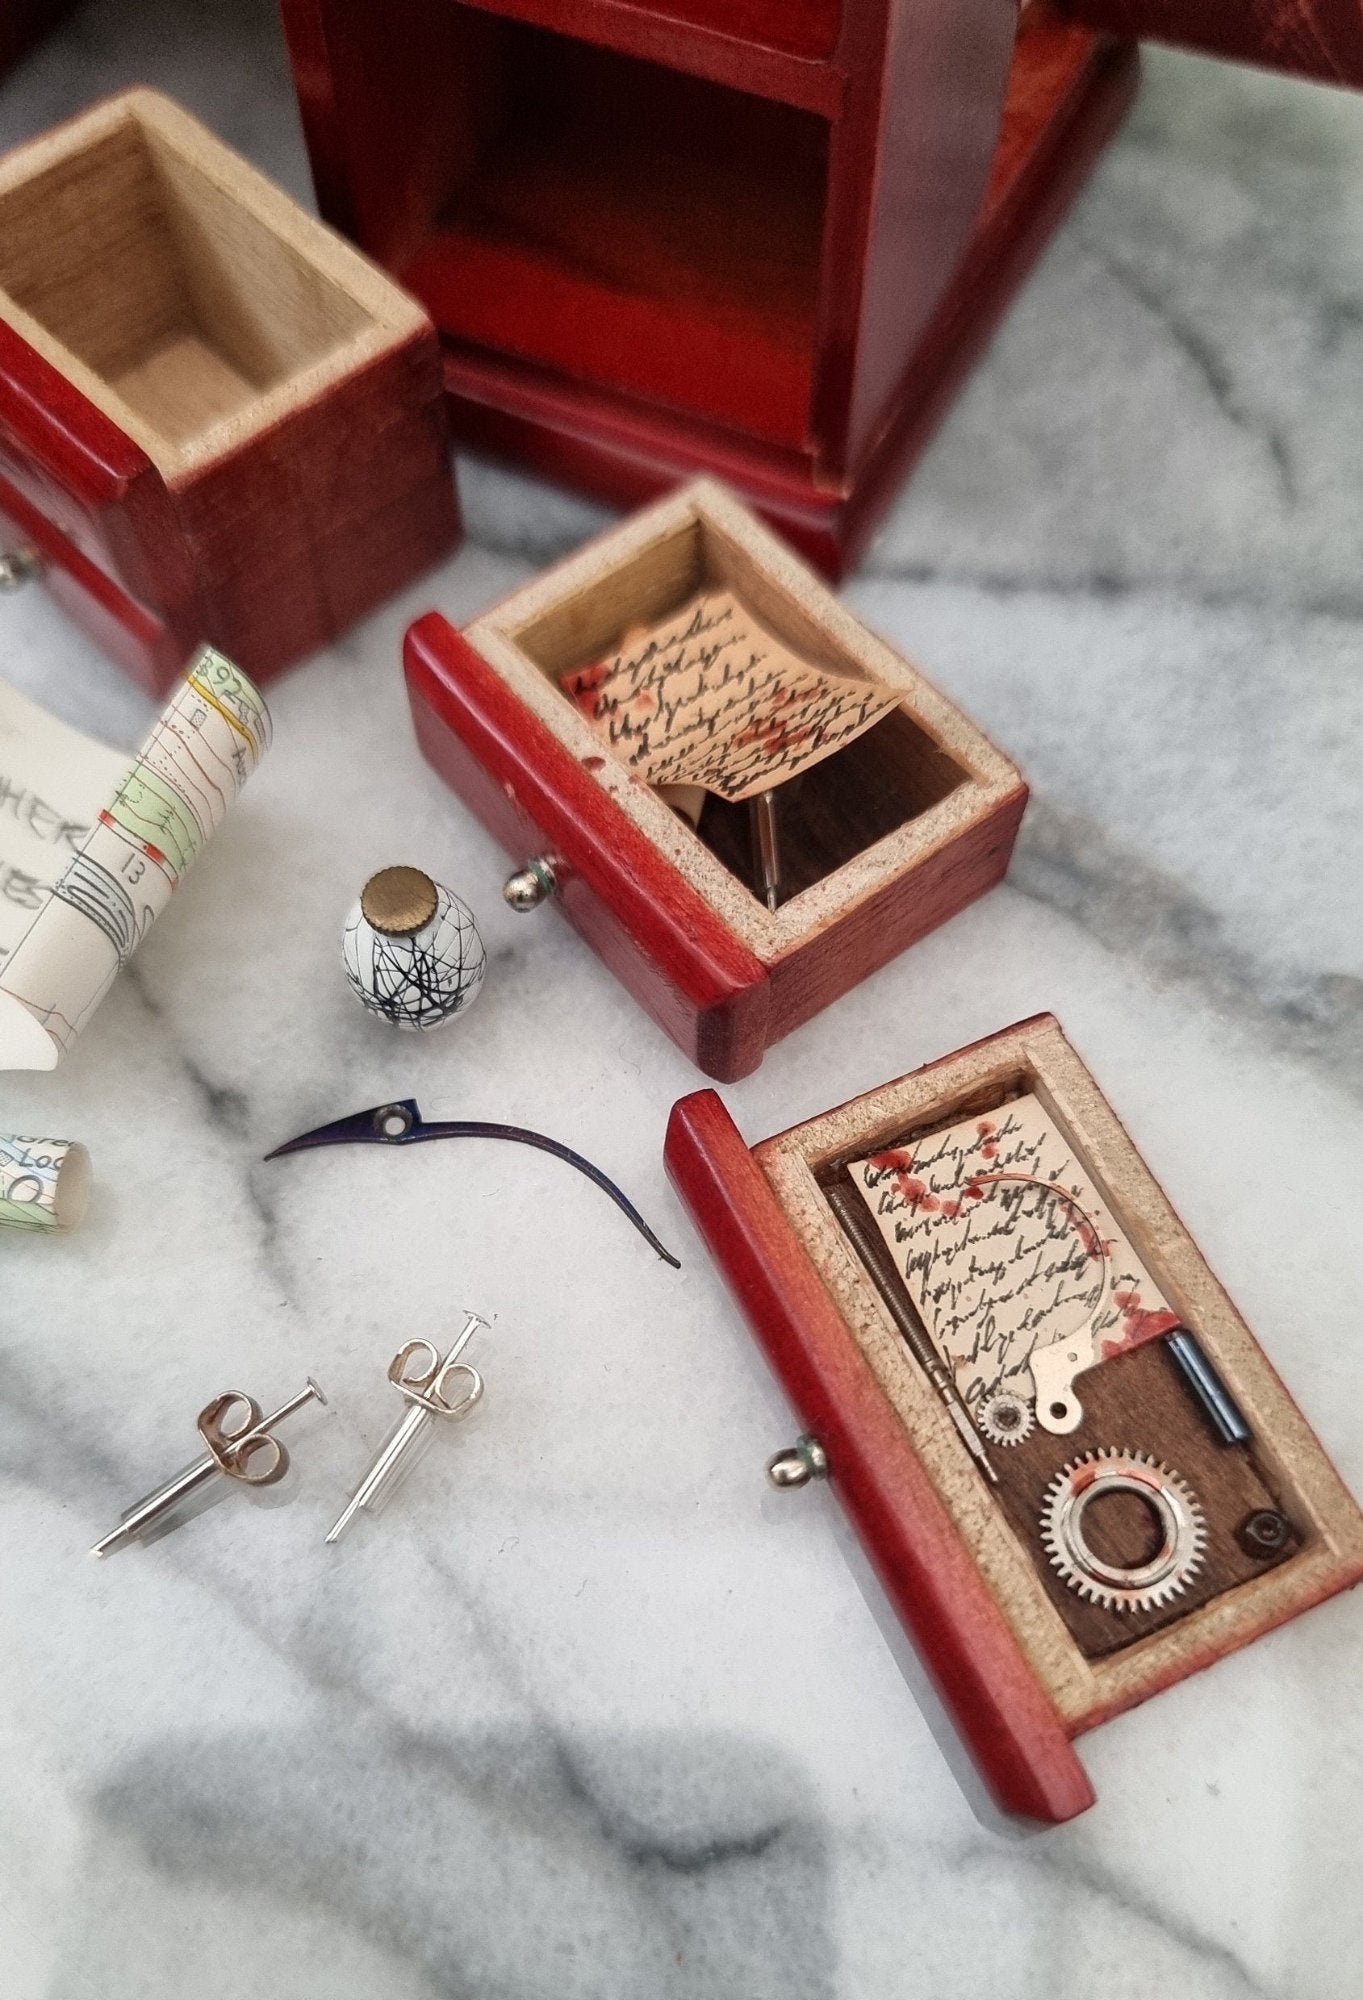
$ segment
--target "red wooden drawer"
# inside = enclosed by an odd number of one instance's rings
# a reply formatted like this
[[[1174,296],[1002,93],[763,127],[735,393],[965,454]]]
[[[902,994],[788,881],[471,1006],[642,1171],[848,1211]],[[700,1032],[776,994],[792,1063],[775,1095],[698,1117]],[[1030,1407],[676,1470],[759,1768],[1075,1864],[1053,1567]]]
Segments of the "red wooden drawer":
[[[429,759],[521,865],[535,855],[551,861],[562,911],[672,1039],[709,1075],[729,1081],[757,1068],[765,1049],[985,891],[1004,874],[1028,793],[1015,767],[913,668],[862,629],[797,559],[721,488],[704,480],[630,519],[460,632],[432,612],[408,633],[406,672],[418,737]],[[735,869],[732,822],[696,835],[646,787],[628,778],[557,683],[559,675],[599,657],[622,626],[667,615],[701,585],[738,578],[761,597],[764,622],[779,633],[783,616],[806,638],[817,624],[821,656],[850,674],[902,688],[901,705],[863,738],[807,774],[788,834],[797,846],[803,809],[815,821],[801,889],[772,914]]]
[[[674,1106],[665,1143],[668,1171],[792,1404],[797,1426],[822,1446],[829,1480],[980,1771],[1006,1810],[1048,1822],[1082,1813],[1094,1795],[1072,1740],[1354,1583],[1363,1575],[1363,1514],[1053,1017],[1039,1016],[749,1147],[714,1091],[696,1092]],[[1262,1570],[1238,1556],[1180,1613],[1178,1598],[1151,1615],[1153,1628],[1085,1640],[1057,1611],[1051,1590],[1059,1590],[1032,1510],[1021,1519],[986,1481],[894,1322],[827,1196],[849,1162],[905,1145],[1007,1104],[1020,1090],[1035,1093],[1161,1291],[1196,1337],[1250,1425],[1249,1446],[1226,1446],[1194,1405],[1183,1416],[1185,1446],[1201,1453],[1195,1477],[1209,1527],[1207,1570],[1225,1562],[1241,1509],[1234,1483],[1251,1475],[1245,1466],[1230,1475],[1220,1515],[1214,1512],[1223,1455],[1249,1451],[1254,1473],[1294,1525],[1293,1551]],[[1133,1435],[1101,1439],[1165,1457],[1158,1421],[1170,1411],[1168,1384],[1180,1381],[1159,1339],[1079,1378],[1091,1408],[1102,1406],[1098,1379],[1145,1356],[1142,1396],[1126,1403],[1119,1421]],[[1058,1441],[1055,1456],[1080,1455],[1097,1441],[1088,1427]],[[994,1454],[1000,1480],[1024,1459],[1026,1444]],[[1164,1381],[1162,1404],[1148,1385]]]
[[[563,746],[519,704],[479,654],[436,613],[413,625],[406,640],[406,673],[418,741],[431,763],[513,857],[552,854],[560,904],[572,924],[640,1003],[705,1073],[724,1078],[740,1077],[758,1066],[769,1036],[771,987],[764,966],[733,937],[678,873],[670,869]]]

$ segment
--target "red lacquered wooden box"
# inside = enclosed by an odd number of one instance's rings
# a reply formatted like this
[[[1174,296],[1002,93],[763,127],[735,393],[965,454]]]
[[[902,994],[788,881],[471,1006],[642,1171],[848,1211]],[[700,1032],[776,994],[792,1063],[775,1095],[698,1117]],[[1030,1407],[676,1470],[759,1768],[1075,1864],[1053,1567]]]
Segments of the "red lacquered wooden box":
[[[800,1428],[824,1450],[828,1477],[982,1774],[1004,1809],[1042,1821],[1065,1821],[1094,1800],[1073,1739],[1363,1577],[1363,1514],[1052,1016],[1024,1022],[750,1148],[713,1091],[696,1092],[674,1106],[665,1146],[668,1170],[792,1403]],[[853,1160],[914,1143],[964,1119],[999,1112],[1023,1091],[1036,1095],[1176,1315],[1195,1335],[1252,1429],[1248,1445],[1222,1445],[1189,1402],[1160,1339],[1082,1375],[1086,1420],[1067,1440],[1035,1434],[1020,1446],[990,1452],[1001,1486],[987,1484],[838,1221],[829,1197]],[[1126,1633],[1118,1615],[1083,1603],[1054,1579],[1028,1508],[1016,1506],[1029,1450],[1055,1448],[1043,1480],[1061,1457],[1116,1444],[1162,1451],[1170,1421],[1182,1426],[1179,1454],[1201,1455],[1195,1482],[1209,1523],[1204,1565],[1184,1610],[1178,1597]],[[1293,1535],[1271,1564],[1242,1548],[1233,1529],[1245,1506],[1281,1508]]]
[[[1136,76],[1134,52],[1056,17],[1038,0],[1018,16],[1005,0],[392,0],[282,0],[321,210],[422,299],[442,332],[457,437],[620,501],[637,502],[700,470],[719,473],[830,574],[850,562],[1125,106]]]
[[[163,96],[134,89],[19,148],[0,162],[0,529],[72,613],[151,690],[164,690],[199,643],[210,641],[259,679],[322,644],[453,546],[458,530],[436,335],[420,306]]]
[[[654,1018],[709,1076],[730,1081],[758,1067],[766,1048],[995,884],[1006,870],[1028,793],[1016,767],[909,663],[868,632],[796,557],[720,486],[703,480],[627,520],[459,632],[433,612],[410,629],[405,663],[416,730],[425,754],[518,862],[548,862],[556,904]],[[605,656],[629,628],[662,620],[706,588],[732,588],[767,629],[799,653],[846,675],[900,690],[900,704],[862,737],[805,773],[780,821],[790,897],[770,912],[744,871],[749,857],[746,810],[711,798],[696,831],[614,757],[559,683],[562,676]]]

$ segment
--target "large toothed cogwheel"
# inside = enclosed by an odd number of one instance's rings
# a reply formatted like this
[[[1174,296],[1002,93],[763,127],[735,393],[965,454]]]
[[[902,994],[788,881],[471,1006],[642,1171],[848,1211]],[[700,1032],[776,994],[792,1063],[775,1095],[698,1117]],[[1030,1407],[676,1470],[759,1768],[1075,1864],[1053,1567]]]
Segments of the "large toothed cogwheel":
[[[975,1414],[978,1428],[987,1440],[996,1446],[1010,1448],[1023,1442],[1035,1428],[1035,1410],[1031,1400],[1011,1391],[998,1391],[981,1401]]]
[[[1069,1587],[1088,1600],[1115,1612],[1138,1611],[1162,1606],[1181,1593],[1203,1564],[1207,1528],[1198,1500],[1178,1475],[1146,1453],[1104,1448],[1075,1459],[1054,1477],[1043,1498],[1040,1532],[1051,1563]],[[1141,1565],[1125,1566],[1108,1563],[1093,1551],[1083,1529],[1087,1509],[1100,1494],[1133,1493],[1146,1503],[1160,1528],[1161,1544],[1155,1555]]]

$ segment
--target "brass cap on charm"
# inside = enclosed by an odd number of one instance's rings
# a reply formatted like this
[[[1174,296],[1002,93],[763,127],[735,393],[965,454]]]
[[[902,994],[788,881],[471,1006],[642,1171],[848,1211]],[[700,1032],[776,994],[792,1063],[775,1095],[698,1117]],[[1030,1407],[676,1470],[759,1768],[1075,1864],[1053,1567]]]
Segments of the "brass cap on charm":
[[[393,866],[376,873],[365,884],[360,897],[362,916],[373,929],[387,936],[410,936],[424,928],[435,916],[438,902],[436,885],[424,871],[408,866]]]

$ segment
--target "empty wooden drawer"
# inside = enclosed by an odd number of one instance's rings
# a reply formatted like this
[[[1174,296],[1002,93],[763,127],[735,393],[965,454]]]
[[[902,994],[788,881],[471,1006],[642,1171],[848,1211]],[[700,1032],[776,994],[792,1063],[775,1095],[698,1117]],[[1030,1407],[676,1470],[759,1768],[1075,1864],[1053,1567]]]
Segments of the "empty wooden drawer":
[[[163,688],[198,642],[211,641],[260,678],[326,641],[453,545],[458,533],[434,331],[419,307],[364,259],[171,102],[152,91],[130,90],[17,149],[0,163],[0,507],[21,523],[31,509],[54,531],[28,537],[37,557],[66,583],[68,547],[116,585],[91,627],[108,644],[107,605],[125,597],[136,609],[115,649],[150,687]],[[165,634],[151,647],[142,636],[149,617]],[[76,616],[88,592],[62,588]]]

